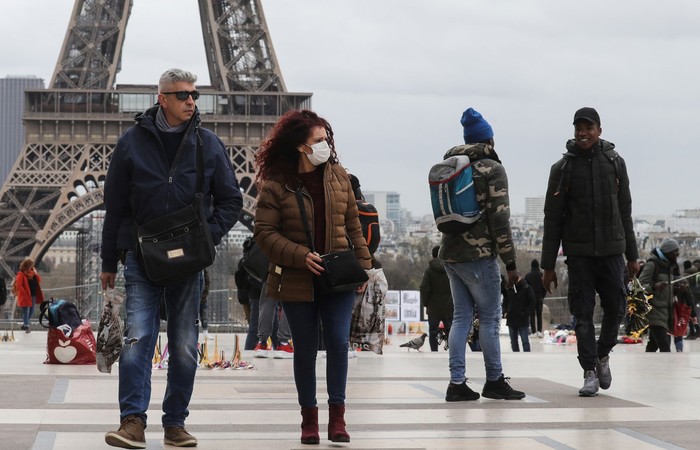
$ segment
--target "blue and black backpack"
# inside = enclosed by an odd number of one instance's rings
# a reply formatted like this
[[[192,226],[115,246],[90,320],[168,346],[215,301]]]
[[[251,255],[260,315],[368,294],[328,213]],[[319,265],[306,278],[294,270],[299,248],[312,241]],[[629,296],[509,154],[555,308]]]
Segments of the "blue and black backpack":
[[[457,155],[448,158],[433,166],[429,173],[429,181],[433,213],[438,230],[447,234],[462,234],[480,219],[482,212],[476,198],[476,189],[473,177],[473,169],[469,157],[465,155]]]
[[[62,325],[69,325],[74,331],[83,323],[76,305],[64,299],[52,299],[40,303],[40,314],[39,321],[40,325],[46,328],[55,328]],[[43,324],[45,319],[48,325]]]

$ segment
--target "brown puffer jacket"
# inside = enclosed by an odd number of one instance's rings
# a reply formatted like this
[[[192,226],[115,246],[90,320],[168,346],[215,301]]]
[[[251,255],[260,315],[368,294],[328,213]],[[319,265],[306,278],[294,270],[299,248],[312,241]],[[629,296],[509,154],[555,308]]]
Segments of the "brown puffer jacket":
[[[258,196],[255,222],[254,239],[271,261],[267,283],[267,297],[284,301],[313,301],[313,274],[305,267],[305,257],[310,250],[294,188],[280,178],[265,181]],[[324,181],[326,200],[326,249],[316,249],[320,254],[345,250],[349,247],[345,232],[352,241],[357,258],[365,269],[371,269],[371,258],[361,228],[355,199],[347,172],[341,165],[326,163],[324,169]],[[312,201],[306,190],[302,189],[304,196],[305,206],[312,236],[314,231]]]

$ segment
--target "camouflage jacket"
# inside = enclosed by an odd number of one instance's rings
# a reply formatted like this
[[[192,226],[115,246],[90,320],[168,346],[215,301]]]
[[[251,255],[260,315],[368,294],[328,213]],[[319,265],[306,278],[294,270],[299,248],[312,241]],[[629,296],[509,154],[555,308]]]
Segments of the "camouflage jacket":
[[[477,192],[477,199],[483,212],[481,218],[463,234],[451,235],[443,234],[439,256],[444,262],[463,262],[472,261],[499,256],[509,269],[514,269],[516,259],[515,250],[512,240],[510,224],[510,213],[507,175],[493,147],[487,144],[468,144],[454,147],[445,154],[444,158],[459,155],[465,155],[469,156],[473,169],[473,176]]]

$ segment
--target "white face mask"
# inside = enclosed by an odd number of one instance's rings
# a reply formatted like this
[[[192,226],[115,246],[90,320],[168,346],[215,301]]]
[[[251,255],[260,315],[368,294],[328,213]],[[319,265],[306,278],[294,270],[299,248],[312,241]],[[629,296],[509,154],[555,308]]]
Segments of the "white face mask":
[[[306,155],[310,162],[315,166],[317,166],[326,162],[327,162],[331,154],[331,150],[326,140],[311,145],[305,144],[312,149],[312,153]]]

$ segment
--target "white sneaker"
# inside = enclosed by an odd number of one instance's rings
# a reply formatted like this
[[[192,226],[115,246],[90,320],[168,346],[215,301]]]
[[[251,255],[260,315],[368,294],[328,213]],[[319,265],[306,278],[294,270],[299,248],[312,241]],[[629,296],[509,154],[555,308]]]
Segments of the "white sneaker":
[[[539,331],[536,334],[536,335],[538,338],[542,338],[543,337],[543,333]]]

